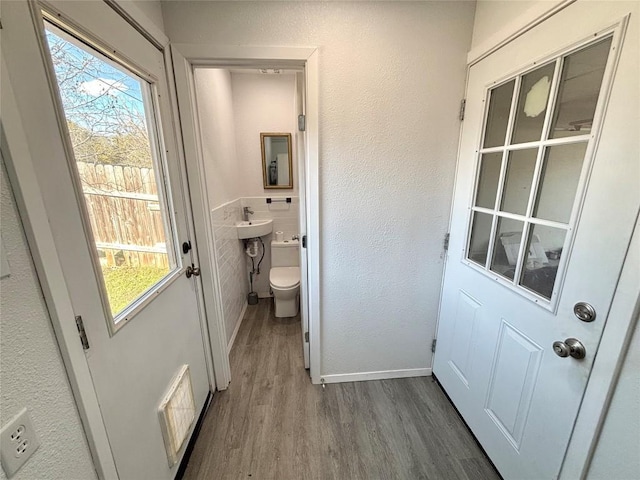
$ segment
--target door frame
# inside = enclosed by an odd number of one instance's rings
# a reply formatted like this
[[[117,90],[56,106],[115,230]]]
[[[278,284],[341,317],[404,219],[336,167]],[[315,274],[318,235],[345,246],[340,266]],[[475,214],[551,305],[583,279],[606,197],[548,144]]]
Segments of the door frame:
[[[319,137],[318,133],[319,117],[319,95],[318,78],[319,74],[318,49],[314,47],[270,47],[224,46],[200,44],[171,44],[172,66],[176,83],[172,87],[172,102],[176,111],[181,111],[181,120],[175,127],[181,129],[178,139],[182,146],[180,150],[191,176],[190,189],[197,238],[204,239],[208,246],[213,245],[212,231],[206,187],[201,145],[197,121],[193,67],[217,67],[275,65],[303,68],[305,73],[306,116],[305,177],[304,193],[306,201],[308,286],[308,311],[310,354],[310,375],[313,384],[320,384],[320,308],[319,185]],[[209,248],[201,248],[200,259],[206,268],[202,270],[203,286],[214,295],[205,295],[205,305],[208,311],[215,311],[215,319],[211,318],[209,328],[218,389],[226,389],[231,378],[219,280],[215,274],[216,268],[215,253]],[[178,97],[182,100],[178,109]]]
[[[32,152],[23,123],[17,95],[23,94],[28,85],[17,88],[11,83],[4,50],[9,43],[21,46],[12,58],[21,55],[35,55],[42,60],[42,68],[33,74],[49,76],[44,41],[41,37],[42,19],[41,8],[56,11],[56,7],[45,0],[28,0],[24,2],[15,2],[11,7],[13,15],[7,24],[13,23],[24,27],[18,35],[5,26],[1,31],[3,52],[0,68],[1,95],[0,138],[10,183],[14,190],[18,209],[43,295],[81,421],[97,476],[101,479],[119,479],[118,472],[86,356],[79,337],[70,292],[63,273],[61,258],[57,249],[37,177]],[[163,55],[169,90],[173,84],[173,70],[166,67],[169,56],[169,38],[146,17],[140,9],[131,3],[114,0],[105,0],[106,4],[158,49]],[[197,302],[210,391],[216,388],[207,321],[203,300],[202,284],[197,281]],[[195,239],[192,209],[188,196],[188,187],[182,154],[179,150],[180,177],[175,180],[182,183],[185,193],[189,238]],[[56,101],[55,88],[48,77],[50,89],[41,93],[43,102],[51,103],[57,117],[63,115]],[[176,124],[176,111],[171,103],[171,116],[168,120]],[[61,143],[66,144],[65,133],[61,130],[49,134],[62,136]],[[197,246],[194,241],[193,252],[194,262],[198,259]],[[26,70],[19,63],[20,74]],[[178,151],[182,145],[176,141]]]
[[[595,358],[560,471],[559,480],[581,479],[586,478],[623,364],[636,324],[640,322],[640,273],[637,268],[640,257],[640,212],[638,212],[630,243],[627,248],[624,264],[615,290],[607,321],[604,326],[598,350],[598,354]],[[465,83],[465,98],[468,88],[468,84],[471,67],[493,53],[526,33],[554,15],[568,7],[578,0],[556,0],[535,5],[468,53]],[[441,317],[442,297],[447,262],[445,260],[443,269],[438,316],[436,328],[436,336]],[[460,143],[462,139],[462,123],[461,125],[458,146],[453,196],[460,166]],[[626,24],[629,20],[630,13],[617,22],[623,25],[623,39],[626,32]],[[452,202],[448,231],[450,231],[453,212]],[[603,28],[610,27],[607,23]]]

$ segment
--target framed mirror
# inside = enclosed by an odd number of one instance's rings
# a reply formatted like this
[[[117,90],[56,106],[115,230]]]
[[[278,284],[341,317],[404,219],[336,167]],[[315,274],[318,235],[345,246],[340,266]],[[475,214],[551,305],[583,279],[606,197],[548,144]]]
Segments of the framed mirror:
[[[293,189],[292,157],[292,138],[290,133],[260,133],[262,160],[262,165],[264,189]]]

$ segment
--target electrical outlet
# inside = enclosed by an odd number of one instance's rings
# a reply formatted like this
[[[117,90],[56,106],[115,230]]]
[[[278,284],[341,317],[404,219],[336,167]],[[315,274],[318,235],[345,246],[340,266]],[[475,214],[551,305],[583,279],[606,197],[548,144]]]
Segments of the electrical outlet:
[[[0,431],[0,460],[7,477],[11,478],[24,464],[40,445],[40,444],[26,407],[6,425]]]

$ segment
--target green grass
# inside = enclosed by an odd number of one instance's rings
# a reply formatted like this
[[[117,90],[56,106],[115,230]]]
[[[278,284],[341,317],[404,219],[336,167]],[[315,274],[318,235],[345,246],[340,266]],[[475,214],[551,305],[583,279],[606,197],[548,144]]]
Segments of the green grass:
[[[103,273],[107,291],[109,303],[114,317],[129,305],[147,290],[168,274],[169,269],[165,267],[158,267],[142,266],[138,267],[128,266],[120,266],[118,267],[103,267]]]

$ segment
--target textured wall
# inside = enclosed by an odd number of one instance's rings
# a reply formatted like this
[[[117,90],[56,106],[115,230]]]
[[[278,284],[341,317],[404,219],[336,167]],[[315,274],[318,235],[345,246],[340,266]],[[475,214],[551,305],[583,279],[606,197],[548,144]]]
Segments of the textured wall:
[[[96,477],[86,440],[49,318],[9,184],[3,162],[1,172],[1,233],[11,271],[11,276],[0,280],[0,425],[4,425],[24,407],[28,408],[42,445],[13,479],[77,479],[88,480]],[[0,470],[0,479],[6,479],[4,472]]]
[[[430,345],[435,329],[442,270],[441,250],[443,237],[447,227],[459,134],[458,105],[463,94],[466,53],[470,44],[475,2],[180,2],[163,2],[164,25],[172,42],[228,45],[319,46],[320,130],[321,298],[322,374],[333,374],[430,367]]]
[[[232,72],[231,76],[238,165],[240,173],[240,188],[241,196],[297,195],[298,186],[295,135],[297,128],[297,118],[295,102],[296,89],[295,74],[270,75]],[[264,190],[263,185],[263,177],[261,159],[260,136],[262,132],[292,133],[292,151],[294,190]]]

